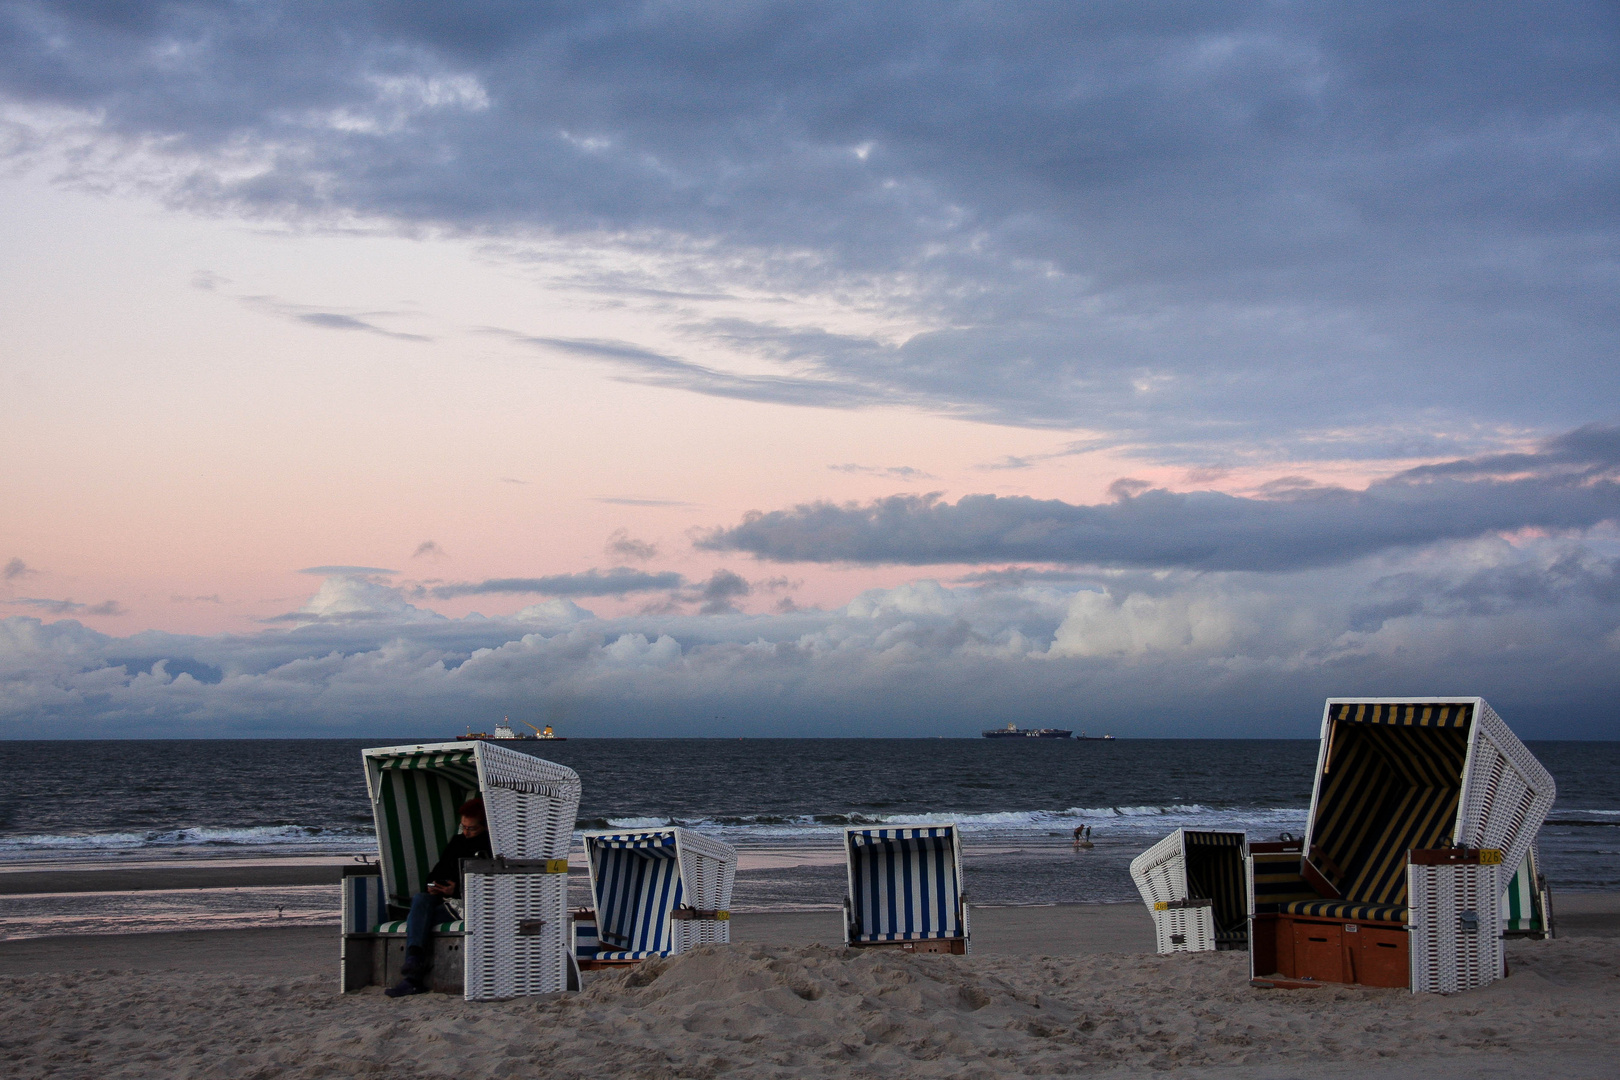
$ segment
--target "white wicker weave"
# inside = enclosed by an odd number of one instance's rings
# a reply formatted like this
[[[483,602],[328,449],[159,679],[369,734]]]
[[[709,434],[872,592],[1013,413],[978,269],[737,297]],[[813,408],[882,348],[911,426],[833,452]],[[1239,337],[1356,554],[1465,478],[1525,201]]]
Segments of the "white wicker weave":
[[[1455,842],[1463,846],[1501,850],[1505,867],[1516,868],[1524,859],[1554,803],[1556,790],[1553,778],[1483,699],[1478,699],[1464,781]]]
[[[569,988],[569,922],[567,914],[567,873],[511,874],[470,874],[466,875],[465,999],[470,1000],[495,1000],[555,992]]]
[[[1177,829],[1131,861],[1130,872],[1146,905],[1152,910],[1157,903],[1188,899],[1184,839],[1184,830]]]
[[[1411,987],[1412,992],[1451,993],[1483,986],[1505,975],[1499,900],[1503,890],[1500,865],[1408,865]]]

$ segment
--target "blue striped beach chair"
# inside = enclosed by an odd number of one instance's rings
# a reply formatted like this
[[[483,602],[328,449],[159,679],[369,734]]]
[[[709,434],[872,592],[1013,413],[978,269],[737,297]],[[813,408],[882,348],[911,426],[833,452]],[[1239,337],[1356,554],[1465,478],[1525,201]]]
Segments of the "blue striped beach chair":
[[[680,954],[702,944],[729,943],[730,905],[737,865],[735,847],[683,828],[665,827],[645,830],[587,833],[584,838],[594,909],[574,912],[573,929],[574,955],[580,967],[587,970],[638,963],[647,958]]]
[[[1177,830],[1138,856],[1130,865],[1130,872],[1154,920],[1157,951],[1162,954],[1247,948],[1246,836],[1243,832]]]
[[[465,862],[459,919],[436,925],[430,988],[444,992],[461,992],[467,1000],[492,1000],[578,988],[579,980],[569,946],[567,903],[567,859],[580,796],[579,776],[564,766],[488,742],[459,742],[378,748],[362,751],[379,848],[377,862],[343,868],[342,991],[398,982],[404,959],[404,918],[413,894],[425,889],[425,876],[459,825],[458,806],[475,795],[484,800],[493,858]]]
[[[963,886],[960,833],[955,824],[919,826],[851,827],[844,831],[849,890],[845,900],[845,943],[853,947],[895,948],[913,952],[963,954],[970,952],[970,924]]]
[[[1326,704],[1306,837],[1298,842],[1250,844],[1249,867],[1250,951],[1253,977],[1265,985],[1310,985],[1329,982],[1410,988],[1414,992],[1454,992],[1484,985],[1504,974],[1501,935],[1505,873],[1525,859],[1556,795],[1552,778],[1482,698],[1332,698]]]

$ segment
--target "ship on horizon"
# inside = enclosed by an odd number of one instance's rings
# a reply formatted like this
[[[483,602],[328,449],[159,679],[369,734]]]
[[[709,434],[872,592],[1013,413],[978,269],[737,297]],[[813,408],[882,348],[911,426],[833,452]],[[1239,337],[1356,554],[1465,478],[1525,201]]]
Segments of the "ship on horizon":
[[[994,739],[1017,738],[1050,739],[1070,739],[1073,735],[1072,730],[1051,728],[1029,729],[1021,729],[1014,723],[1010,723],[1004,728],[986,730],[982,732],[982,737]]]
[[[551,725],[546,725],[543,730],[531,724],[525,724],[537,733],[533,735],[518,734],[510,724],[509,718],[503,718],[503,722],[496,726],[494,733],[474,732],[456,736],[456,741],[566,741],[566,737],[556,735]]]

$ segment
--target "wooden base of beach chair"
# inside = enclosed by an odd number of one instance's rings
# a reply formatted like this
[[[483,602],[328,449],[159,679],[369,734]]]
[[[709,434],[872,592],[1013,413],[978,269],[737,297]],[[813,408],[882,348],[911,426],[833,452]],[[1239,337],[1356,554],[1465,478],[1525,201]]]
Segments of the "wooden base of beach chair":
[[[920,954],[967,955],[967,941],[961,938],[952,939],[932,939],[913,941],[873,942],[850,942],[848,947],[863,949],[884,949]]]
[[[406,946],[404,934],[368,934],[344,934],[342,940],[342,993],[354,992],[367,986],[391,986],[402,980]],[[463,995],[465,978],[464,934],[434,934],[432,941],[432,962],[428,985],[432,992]]]
[[[1330,919],[1285,915],[1255,915],[1251,947],[1254,953],[1254,976],[1283,988],[1291,980],[1309,980],[1312,984],[1333,983],[1395,988],[1410,988],[1410,936],[1403,924],[1362,920]]]

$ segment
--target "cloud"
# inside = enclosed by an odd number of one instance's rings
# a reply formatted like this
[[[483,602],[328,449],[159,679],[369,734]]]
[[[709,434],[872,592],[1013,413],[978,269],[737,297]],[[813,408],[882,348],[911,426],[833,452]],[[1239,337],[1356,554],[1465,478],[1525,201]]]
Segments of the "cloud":
[[[436,560],[448,557],[448,553],[438,544],[432,540],[426,540],[419,544],[412,555],[412,559],[428,557]]]
[[[519,4],[449,21],[400,5],[170,5],[127,19],[102,8],[17,0],[0,17],[8,58],[0,82],[21,155],[72,185],[155,191],[177,207],[270,220],[477,237],[517,258],[544,250],[556,275],[617,301],[660,305],[703,363],[633,342],[552,337],[535,345],[615,367],[622,378],[706,394],[838,409],[898,403],[1011,424],[1093,432],[1105,443],[1193,466],[1233,457],[1464,456],[1591,418],[1594,403],[1620,399],[1612,253],[1620,231],[1611,188],[1620,153],[1620,107],[1612,90],[1618,31],[1601,4],[1493,8],[1461,21],[1440,10],[1215,2],[1195,8],[1057,4],[1014,12],[966,4],[681,6],[629,3],[598,11]],[[291,316],[329,328],[390,334],[360,314],[306,308]]]
[[[28,566],[21,558],[12,557],[0,570],[0,579],[11,581],[38,573]]]
[[[829,470],[847,474],[868,475],[905,481],[937,479],[934,475],[910,466],[896,466],[880,467],[851,463],[828,465]]]
[[[76,602],[70,599],[26,598],[20,597],[6,602],[15,605],[30,607],[54,615],[80,614],[96,616],[120,616],[128,613],[117,601],[109,600],[93,605]]]
[[[201,603],[222,604],[223,600],[219,594],[211,594],[207,595],[188,596],[180,595],[171,595],[169,600],[173,603]]]
[[[316,309],[306,305],[289,302],[273,296],[251,295],[236,297],[245,305],[257,311],[318,328],[346,331],[358,331],[396,339],[418,342],[432,342],[432,338],[418,334],[393,331],[355,315]],[[211,278],[208,284],[199,286],[210,291],[225,279]]]
[[[899,402],[898,396],[879,387],[865,386],[849,380],[736,374],[711,368],[624,342],[592,339],[571,339],[512,335],[513,341],[610,364],[625,372],[616,378],[626,382],[683,390],[710,396],[760,402],[828,408],[856,408]]]
[[[672,500],[625,497],[599,497],[593,500],[604,504],[643,507],[693,507],[699,504]]]
[[[436,598],[447,599],[472,595],[537,593],[563,597],[574,596],[619,596],[641,592],[666,590],[680,587],[685,579],[676,572],[649,573],[625,567],[616,567],[605,572],[595,569],[580,573],[555,575],[541,577],[491,579],[475,583],[451,583],[427,587],[426,592]]]
[[[1582,530],[1620,517],[1620,441],[1616,429],[1591,426],[1551,440],[1533,453],[1494,456],[1415,468],[1372,483],[1363,491],[1293,482],[1270,486],[1261,497],[1248,498],[1213,492],[1173,493],[1127,477],[1111,485],[1112,502],[1085,506],[1032,498],[969,495],[950,505],[935,495],[897,495],[864,505],[819,503],[746,516],[742,523],[702,534],[695,545],[702,550],[746,552],[775,561],[886,563],[913,565],[1036,561],[1108,567],[1275,571],[1348,562],[1384,551],[1521,529]]]
[[[301,574],[324,576],[359,575],[394,575],[400,572],[390,569],[362,566],[337,565],[308,567],[296,571]]]
[[[613,531],[603,549],[611,556],[645,562],[657,556],[658,548],[656,544],[642,541],[632,538],[626,529],[622,527]]]
[[[1620,533],[1612,528],[1586,542],[1532,537],[1459,541],[1348,565],[1277,574],[1110,571],[1089,582],[1029,581],[956,587],[925,579],[863,593],[842,608],[750,614],[658,613],[601,619],[559,597],[507,617],[450,619],[418,608],[398,589],[359,579],[328,579],[296,619],[256,634],[180,635],[149,631],[125,637],[97,633],[72,619],[0,618],[0,736],[44,738],[92,735],[444,735],[514,699],[568,702],[571,735],[976,735],[986,716],[1036,725],[1070,723],[1078,701],[1095,727],[1138,736],[1253,735],[1313,737],[1323,698],[1336,694],[1482,693],[1526,737],[1610,737],[1620,630]],[[714,602],[746,595],[736,576],[717,572],[702,585]]]
[[[737,611],[732,601],[751,595],[752,589],[747,580],[727,569],[717,569],[702,586],[700,613],[706,615],[728,614]]]

